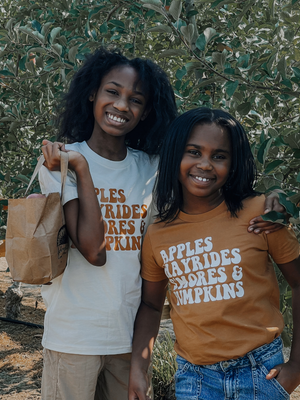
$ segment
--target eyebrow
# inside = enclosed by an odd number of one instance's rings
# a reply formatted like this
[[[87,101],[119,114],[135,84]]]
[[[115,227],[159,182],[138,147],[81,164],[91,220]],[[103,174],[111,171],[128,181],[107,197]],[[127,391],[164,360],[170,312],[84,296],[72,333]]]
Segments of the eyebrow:
[[[191,146],[196,148],[200,150],[202,150],[200,149],[204,146],[200,146],[196,144],[189,143],[185,146],[187,147]],[[230,151],[223,149],[217,149],[213,150],[216,152],[220,152],[230,154]]]
[[[125,86],[123,86],[119,83],[112,81],[110,82],[108,82],[108,84],[111,83],[117,86],[118,87],[122,88]],[[141,92],[134,90],[133,89],[134,93],[135,93],[144,97],[146,96]]]

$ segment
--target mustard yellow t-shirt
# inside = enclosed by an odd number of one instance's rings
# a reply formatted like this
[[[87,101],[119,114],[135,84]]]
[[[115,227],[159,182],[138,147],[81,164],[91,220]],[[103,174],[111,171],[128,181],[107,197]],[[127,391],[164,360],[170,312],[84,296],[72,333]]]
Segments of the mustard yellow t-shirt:
[[[180,212],[179,216],[171,223],[155,223],[149,227],[142,248],[142,277],[146,280],[154,282],[169,278],[172,308],[171,312],[176,338],[175,349],[177,353],[192,363],[200,365],[213,363],[243,356],[251,350],[272,341],[279,336],[285,326],[279,308],[279,290],[274,269],[269,254],[277,264],[290,262],[299,256],[299,244],[292,230],[285,228],[269,235],[248,233],[247,228],[250,220],[264,211],[264,196],[245,199],[243,210],[238,213],[238,218],[231,217],[224,202],[213,210],[204,214],[190,215]]]

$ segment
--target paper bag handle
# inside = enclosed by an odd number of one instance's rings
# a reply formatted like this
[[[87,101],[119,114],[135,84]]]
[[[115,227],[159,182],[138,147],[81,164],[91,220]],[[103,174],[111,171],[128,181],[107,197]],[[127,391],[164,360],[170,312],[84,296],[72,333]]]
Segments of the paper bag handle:
[[[65,185],[67,175],[68,167],[68,153],[66,152],[62,152],[60,153],[61,175],[61,197],[62,197]],[[41,155],[38,160],[38,162],[33,173],[27,188],[25,192],[25,197],[31,185],[38,173],[45,160],[44,155]]]

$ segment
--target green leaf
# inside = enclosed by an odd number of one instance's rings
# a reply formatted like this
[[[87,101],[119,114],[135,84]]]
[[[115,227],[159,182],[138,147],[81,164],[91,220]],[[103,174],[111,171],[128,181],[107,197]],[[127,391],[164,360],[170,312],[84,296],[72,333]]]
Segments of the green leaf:
[[[190,43],[191,43],[194,33],[194,25],[192,24],[187,25],[189,26],[182,26],[181,29],[180,29],[186,40]]]
[[[100,33],[105,34],[108,32],[108,27],[106,22],[104,22],[100,27]]]
[[[181,68],[183,69],[179,69],[177,70],[175,76],[176,74],[176,78],[180,81],[181,81],[183,77],[187,74],[187,71],[185,67]]]
[[[158,25],[154,27],[147,29],[146,33],[147,32],[151,32],[164,33],[172,33],[172,29],[169,26],[161,24],[159,25]]]
[[[57,36],[62,29],[61,27],[56,27],[52,29],[50,35],[50,39],[49,41],[51,45],[55,40]]]
[[[291,81],[288,79],[283,79],[281,82],[281,83],[291,89],[293,89]]]
[[[93,15],[94,17],[105,7],[103,6],[99,6],[101,7],[96,7],[94,10],[90,11],[88,18],[89,21]]]
[[[265,170],[264,169],[265,174],[269,174],[271,172],[284,162],[283,160],[275,160],[266,165]]]
[[[162,2],[159,0],[143,0],[141,1],[145,4],[142,5],[149,4],[150,4],[158,6],[162,6]]]
[[[214,1],[211,5],[211,7],[212,9],[218,6],[219,4],[224,2],[224,0],[218,0]]]
[[[78,45],[71,47],[69,50],[68,54],[68,58],[70,62],[75,63],[76,61],[76,53],[77,55],[79,45]]]
[[[45,54],[47,53],[46,49],[45,49],[42,47],[33,47],[29,49],[28,50],[27,52],[28,54],[33,53]]]
[[[33,20],[32,23],[32,27],[39,32],[41,32],[41,25],[37,20]]]
[[[246,102],[244,103],[243,103],[237,106],[237,112],[239,112],[239,114],[243,115],[247,115],[251,109],[251,104],[250,102]]]
[[[114,25],[115,26],[123,28],[125,28],[125,27],[124,23],[120,20],[110,20],[109,23]]]
[[[187,17],[188,19],[198,14],[199,12],[196,10],[191,10],[187,13]]]
[[[215,29],[214,29],[210,27],[209,27],[205,29],[203,33],[204,33],[206,39],[206,43],[209,43],[211,40],[213,38],[217,36],[218,36],[218,35]]]
[[[56,43],[52,45],[52,47],[56,52],[59,56],[60,55],[62,54],[62,46],[60,44]]]
[[[198,37],[196,41],[196,46],[199,50],[204,51],[206,46],[206,38],[204,34],[205,33],[201,33]]]
[[[260,147],[257,154],[257,160],[262,164],[264,164],[265,160],[271,145],[274,139],[272,138],[265,140]]]
[[[203,64],[198,61],[194,61],[190,62],[186,64],[185,63],[185,67],[188,73],[189,72],[190,72],[201,69],[203,66]]]
[[[26,62],[25,65],[28,71],[29,71],[34,74],[35,72],[35,70],[34,65],[32,61],[28,61],[30,62]]]
[[[162,4],[159,0],[158,3],[160,4],[158,7],[156,0],[151,0],[156,3],[153,3],[155,4],[149,2],[149,0],[146,2],[148,3],[144,3],[143,6],[150,9],[155,11],[165,16],[166,16],[166,12],[164,8],[163,9]]]
[[[14,74],[7,70],[1,70],[0,73],[0,79],[1,77],[2,76],[15,76]]]
[[[223,68],[226,61],[226,53],[224,52],[213,52],[212,55],[212,62],[214,62],[221,66]]]
[[[162,58],[176,56],[182,56],[186,55],[186,51],[182,49],[168,49],[170,50],[165,50],[160,53],[158,57],[158,58]]]
[[[280,204],[284,206],[288,214],[295,216],[299,216],[299,213],[296,206],[291,202],[289,197],[287,194],[283,193],[278,193],[279,199]]]
[[[18,180],[27,184],[30,182],[30,179],[27,177],[21,174],[20,174],[16,176],[16,180],[17,178]]]
[[[169,12],[173,18],[177,21],[181,13],[182,9],[182,1],[180,0],[172,0],[172,2],[169,9]]]
[[[281,75],[283,79],[286,79],[286,60],[285,56],[283,56],[278,63],[277,68]]]
[[[284,137],[284,141],[293,149],[300,149],[300,134],[297,132],[290,135],[286,134]]]
[[[300,201],[300,193],[297,193],[291,196],[289,196],[289,200],[293,203],[298,205],[298,204]]]
[[[285,225],[285,215],[281,213],[275,211],[271,211],[266,214],[261,215],[262,219],[265,221],[270,221],[275,223],[279,223]]]
[[[11,117],[5,117],[1,118],[1,120],[0,121],[5,122],[11,122],[15,121],[15,119],[12,115]]]
[[[292,71],[293,70],[296,77],[300,79],[300,69],[296,67],[292,67]]]
[[[226,83],[225,86],[226,92],[229,97],[233,97],[232,96],[236,90],[239,84],[239,82],[240,81],[236,80],[233,82],[231,81]]]
[[[274,105],[274,97],[273,97],[269,94],[267,93],[265,93],[263,94],[266,99],[267,97],[267,99],[269,102],[272,108]]]

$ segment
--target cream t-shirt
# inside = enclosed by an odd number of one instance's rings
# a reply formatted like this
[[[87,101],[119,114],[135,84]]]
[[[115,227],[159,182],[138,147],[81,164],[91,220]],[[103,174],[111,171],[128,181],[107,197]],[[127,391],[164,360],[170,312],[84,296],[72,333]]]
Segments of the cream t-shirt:
[[[118,162],[109,160],[101,157],[90,149],[86,142],[65,146],[70,150],[78,151],[84,155],[88,162],[91,174],[106,226],[107,262],[103,267],[90,265],[76,248],[69,247],[68,262],[65,272],[52,281],[52,285],[42,287],[42,293],[47,309],[45,317],[44,332],[42,343],[45,348],[56,351],[75,354],[96,355],[123,354],[131,351],[133,328],[136,313],[140,303],[141,288],[140,265],[139,257],[142,237],[151,219],[152,192],[157,170],[157,158],[150,158],[146,153],[128,148],[126,159]],[[60,172],[51,172],[43,167],[40,174],[40,182],[43,193],[60,192]],[[78,197],[76,179],[76,175],[69,170],[63,204]]]

